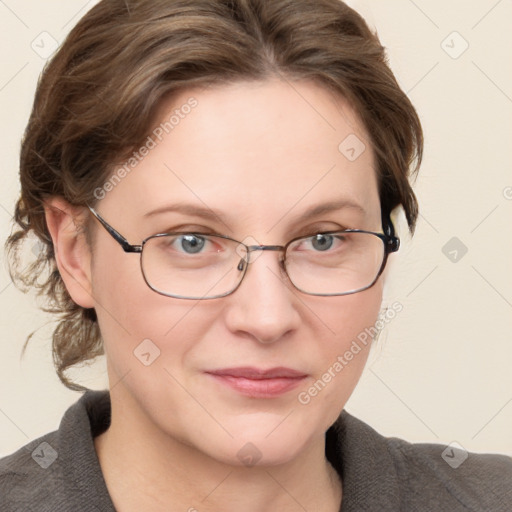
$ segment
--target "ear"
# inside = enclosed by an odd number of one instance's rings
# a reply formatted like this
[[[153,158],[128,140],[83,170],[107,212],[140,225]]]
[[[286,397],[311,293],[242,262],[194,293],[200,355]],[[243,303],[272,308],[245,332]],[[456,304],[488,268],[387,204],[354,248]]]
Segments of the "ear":
[[[53,197],[45,201],[44,205],[46,221],[53,243],[56,262],[59,271],[68,292],[75,303],[85,308],[93,308],[95,304],[92,296],[91,275],[91,252],[81,227],[84,217],[83,208],[70,205],[65,199],[57,197]]]

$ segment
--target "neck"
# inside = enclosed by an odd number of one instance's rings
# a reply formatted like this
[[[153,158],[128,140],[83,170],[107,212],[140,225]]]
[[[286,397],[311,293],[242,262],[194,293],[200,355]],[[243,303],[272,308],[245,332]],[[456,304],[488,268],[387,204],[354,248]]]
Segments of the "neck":
[[[109,429],[93,440],[109,493],[118,512],[127,512],[143,510],[150,512],[181,510],[190,512],[237,511],[255,512],[263,510],[270,512],[293,512],[307,510],[322,512],[339,512],[341,500],[341,482],[337,473],[325,457],[325,436],[315,439],[294,459],[284,464],[269,466],[234,466],[216,460],[178,439],[172,437],[150,422],[129,398],[129,393],[116,389],[116,393],[111,394],[112,418]]]

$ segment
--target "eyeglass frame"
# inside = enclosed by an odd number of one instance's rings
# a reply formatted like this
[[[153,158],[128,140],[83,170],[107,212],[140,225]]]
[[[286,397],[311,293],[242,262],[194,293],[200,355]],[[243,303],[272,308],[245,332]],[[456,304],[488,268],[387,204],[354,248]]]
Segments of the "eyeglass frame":
[[[112,237],[122,248],[125,253],[139,253],[141,270],[144,280],[150,289],[161,295],[169,297],[190,300],[206,300],[225,297],[235,292],[241,284],[247,272],[250,262],[247,256],[247,265],[244,266],[243,273],[237,285],[230,291],[223,294],[204,298],[187,297],[165,293],[153,287],[147,280],[142,263],[142,252],[147,241],[154,238],[172,235],[187,234],[204,237],[213,236],[235,242],[245,247],[248,256],[251,252],[259,250],[278,251],[283,254],[280,264],[293,287],[304,294],[315,296],[346,296],[364,291],[374,286],[385,269],[389,254],[397,252],[400,246],[400,240],[395,234],[393,223],[389,217],[382,216],[383,233],[379,233],[360,229],[347,229],[316,233],[320,234],[351,233],[364,233],[376,236],[384,243],[384,254],[381,266],[374,280],[368,286],[342,293],[332,293],[324,294],[307,292],[297,287],[290,277],[286,268],[286,252],[289,245],[298,240],[308,238],[313,235],[295,237],[284,245],[253,245],[249,246],[230,237],[218,234],[213,235],[188,231],[159,233],[148,236],[138,245],[133,245],[101,216],[94,208],[88,205],[88,209]]]

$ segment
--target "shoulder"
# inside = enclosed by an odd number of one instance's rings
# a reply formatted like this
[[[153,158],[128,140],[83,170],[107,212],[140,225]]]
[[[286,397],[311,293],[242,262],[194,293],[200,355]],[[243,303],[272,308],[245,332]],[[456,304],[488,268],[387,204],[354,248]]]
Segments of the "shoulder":
[[[412,443],[395,437],[385,437],[364,422],[344,411],[326,435],[326,455],[340,473],[346,490],[347,510],[371,510],[374,504],[380,510],[431,510],[512,512],[512,458],[504,455],[472,453],[451,444]],[[366,486],[361,487],[361,482],[365,482]]]
[[[386,442],[390,453],[394,461],[397,472],[404,487],[414,494],[420,494],[428,485],[438,487],[465,506],[470,510],[477,510],[512,511],[512,458],[504,455],[468,452],[460,446],[424,443],[410,443],[404,440],[390,437]]]
[[[7,512],[25,510],[29,512],[33,510],[46,510],[43,504],[58,486],[60,478],[60,466],[54,462],[58,459],[59,447],[57,432],[55,431],[40,437],[30,442],[13,453],[0,459],[0,510]],[[37,502],[43,506],[39,509],[33,508]]]
[[[93,435],[104,430],[110,421],[110,401],[108,392],[88,391],[65,412],[58,430],[49,433],[30,442],[13,453],[0,459],[0,512],[67,512],[72,509],[84,512],[103,510],[109,512],[114,510],[101,471],[94,447]]]

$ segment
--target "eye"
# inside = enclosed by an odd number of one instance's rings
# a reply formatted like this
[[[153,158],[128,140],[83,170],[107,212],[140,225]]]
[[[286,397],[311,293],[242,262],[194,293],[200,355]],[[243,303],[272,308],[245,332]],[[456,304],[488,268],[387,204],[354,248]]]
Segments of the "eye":
[[[317,252],[323,252],[325,253],[340,249],[346,241],[346,237],[341,234],[317,233],[317,234],[302,239],[297,247],[298,250]]]
[[[205,246],[208,242],[206,237],[202,237],[197,235],[191,234],[187,234],[177,237],[176,239],[179,249],[183,249],[183,251],[189,254],[196,254],[200,252]]]
[[[289,256],[291,251],[295,252],[297,256],[303,255],[306,256],[314,256],[318,257],[319,255],[332,256],[336,255],[339,256],[345,253],[349,248],[350,236],[348,233],[330,231],[332,232],[318,232],[313,235],[304,237],[295,241],[289,248]]]
[[[219,256],[223,253],[225,258],[231,251],[230,244],[231,242],[223,237],[195,231],[183,231],[179,232],[169,232],[160,234],[149,238],[147,245],[151,246],[151,251],[158,250],[163,257],[168,258],[176,258],[183,259],[188,257],[195,260],[201,257],[207,257],[209,258]]]
[[[185,233],[181,234],[164,236],[154,239],[153,245],[159,246],[159,247],[170,255],[172,253],[184,255],[192,255],[205,254],[215,252],[219,252],[220,248],[215,249],[213,240],[208,236],[204,236],[194,233]]]
[[[333,246],[334,242],[334,237],[331,235],[322,234],[318,234],[310,238],[312,247],[316,250],[321,251],[327,251]]]

